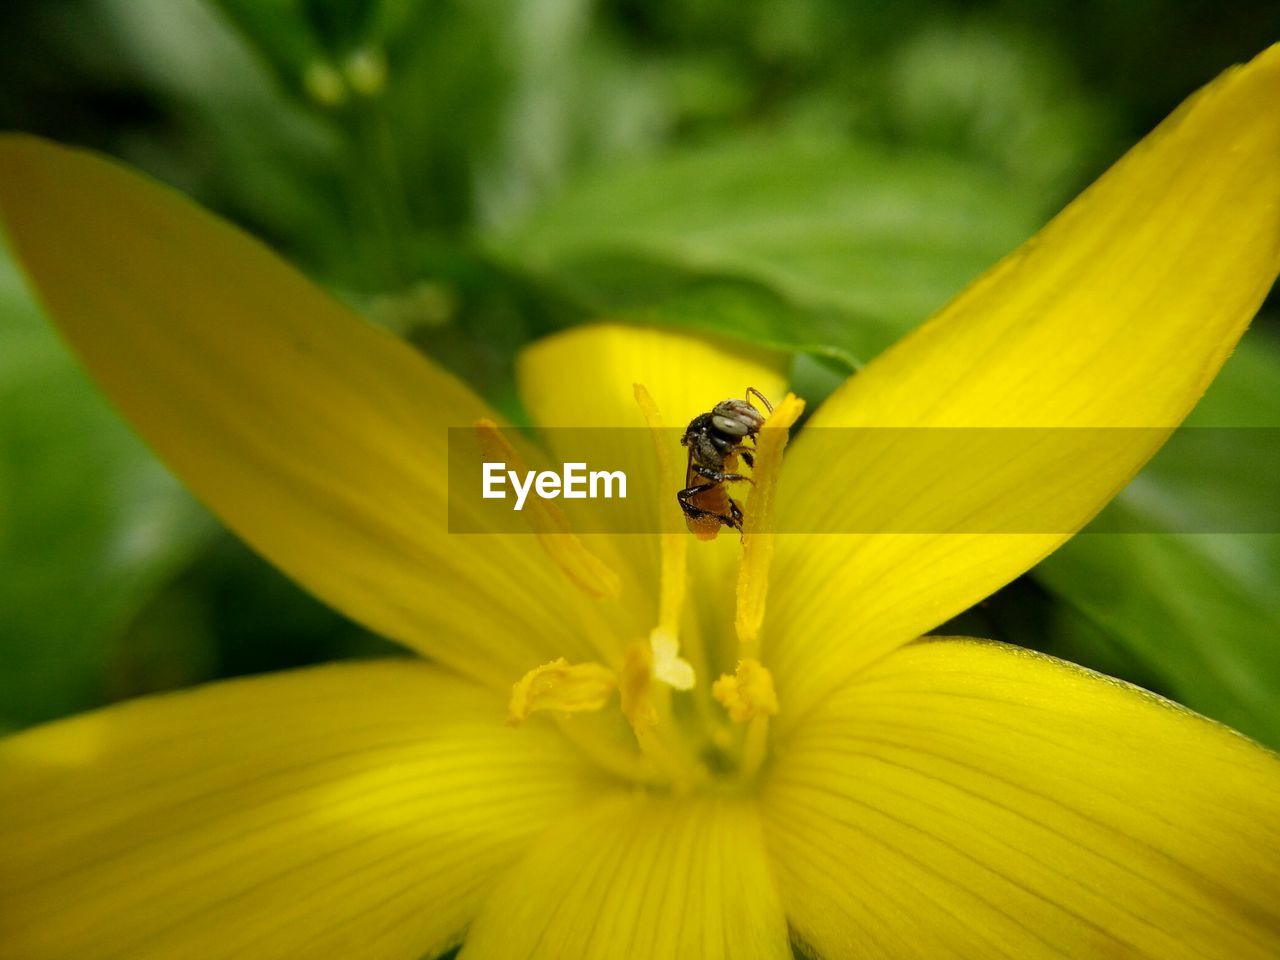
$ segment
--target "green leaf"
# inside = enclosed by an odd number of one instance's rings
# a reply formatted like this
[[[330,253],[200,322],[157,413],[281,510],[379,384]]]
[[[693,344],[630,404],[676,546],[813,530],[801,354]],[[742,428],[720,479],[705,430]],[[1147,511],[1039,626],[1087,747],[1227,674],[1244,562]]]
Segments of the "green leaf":
[[[10,258],[0,249],[0,450],[0,681],[0,729],[21,726],[101,704],[108,688],[115,635],[166,576],[193,553],[213,525],[100,397],[40,316]]]
[[[1044,217],[1041,199],[980,165],[934,156],[831,141],[742,139],[605,171],[571,189],[497,244],[498,255],[565,291],[593,313],[657,318],[837,356],[870,358],[942,304],[962,286],[1026,237]]]
[[[1093,667],[1113,656],[1105,645],[1117,642],[1161,688],[1192,708],[1231,725],[1273,747],[1280,748],[1280,568],[1280,536],[1275,533],[1189,533],[1176,531],[1276,529],[1257,518],[1274,514],[1276,471],[1267,476],[1233,466],[1241,463],[1264,464],[1276,458],[1272,431],[1199,430],[1194,443],[1174,445],[1171,456],[1158,456],[1108,510],[1111,522],[1151,532],[1118,534],[1088,533],[1078,536],[1033,570],[1034,578],[1101,628],[1098,634],[1081,633],[1055,653]],[[1192,427],[1280,427],[1280,342],[1259,328],[1249,333],[1187,423]]]
[[[803,307],[760,281],[680,267],[641,256],[601,255],[571,262],[558,289],[584,321],[603,314],[637,323],[693,328],[731,336],[764,346],[828,357],[849,371],[862,362],[850,349],[851,320],[835,308]]]

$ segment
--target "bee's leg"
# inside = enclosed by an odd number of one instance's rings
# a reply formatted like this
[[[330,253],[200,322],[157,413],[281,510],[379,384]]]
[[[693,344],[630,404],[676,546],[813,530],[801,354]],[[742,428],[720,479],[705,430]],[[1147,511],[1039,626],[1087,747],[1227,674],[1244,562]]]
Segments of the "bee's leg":
[[[713,519],[723,525],[730,526],[740,530],[734,523],[732,518],[715,512],[702,509],[689,504],[682,503],[682,508],[686,517],[691,520]]]
[[[724,519],[717,513],[703,509],[690,502],[693,497],[713,489],[718,486],[718,482],[709,482],[684,488],[677,492],[677,499],[686,517],[693,519],[700,519],[708,517],[714,517]]]
[[[731,452],[736,455],[749,467],[754,468],[754,450],[745,446],[740,446],[734,448]]]
[[[720,483],[716,481],[685,488],[677,492],[677,498],[682,510],[686,517],[693,520],[708,519],[714,519],[725,525],[740,529],[741,513],[736,504],[730,499],[731,511],[736,511],[738,516],[737,524],[733,516],[728,516],[704,509],[689,502],[691,498],[715,488]]]
[[[677,497],[682,506],[692,509],[701,509],[696,507],[688,502],[691,498],[699,494],[704,493],[714,488],[718,485],[719,481],[714,481],[684,488],[677,492]]]
[[[742,481],[753,482],[749,477],[736,473],[727,473],[722,471],[718,471],[694,464],[691,469],[699,475],[717,483]]]
[[[730,517],[727,525],[737,531],[740,537],[740,542],[745,543],[744,516],[742,509],[738,503],[732,498],[728,498],[730,513]]]

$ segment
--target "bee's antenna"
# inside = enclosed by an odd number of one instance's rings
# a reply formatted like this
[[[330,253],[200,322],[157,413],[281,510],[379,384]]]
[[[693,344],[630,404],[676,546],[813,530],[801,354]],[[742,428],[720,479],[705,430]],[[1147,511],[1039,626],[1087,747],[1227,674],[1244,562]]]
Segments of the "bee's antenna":
[[[748,402],[753,395],[761,402],[769,413],[773,413],[773,407],[766,397],[757,389],[753,387],[747,387],[746,396]]]

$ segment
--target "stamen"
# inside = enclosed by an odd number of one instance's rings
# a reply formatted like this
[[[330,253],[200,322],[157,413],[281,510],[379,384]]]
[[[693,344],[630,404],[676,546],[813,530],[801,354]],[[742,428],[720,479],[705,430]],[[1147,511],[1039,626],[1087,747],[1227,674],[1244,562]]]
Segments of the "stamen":
[[[539,543],[553,562],[575,586],[594,599],[616,598],[620,591],[620,581],[615,571],[587,549],[574,533],[562,511],[553,503],[539,497],[530,497],[523,512]],[[474,424],[481,451],[487,459],[506,462],[510,469],[523,474],[528,472],[524,461],[492,420],[480,419]]]
[[[716,700],[726,707],[731,719],[737,723],[744,723],[753,719],[778,714],[779,705],[771,674],[758,660],[746,658],[738,662],[735,675],[723,675],[713,684],[712,693]]]
[[[804,410],[804,402],[793,394],[787,394],[767,419],[758,434],[752,475],[754,482],[745,510],[743,530],[743,555],[739,571],[735,625],[741,651],[747,658],[754,655],[765,610],[769,570],[772,560],[774,543],[773,522],[776,494],[783,453],[789,437],[788,431]]]
[[[624,747],[625,742],[611,736],[612,725],[584,723],[570,714],[598,711],[606,705],[618,683],[617,674],[598,663],[569,664],[563,657],[530,671],[513,686],[509,706],[509,726],[520,727],[533,712],[550,711],[561,733],[597,764],[622,779],[639,783],[660,783],[664,780],[649,759]]]
[[[656,676],[676,689],[689,690],[696,684],[696,674],[692,663],[679,657],[681,617],[688,575],[688,537],[684,529],[668,529],[664,528],[660,536],[660,587],[658,623],[651,636]],[[684,483],[672,456],[670,432],[666,431],[655,401],[643,384],[635,383],[633,389],[635,398],[651,434],[659,470],[660,510],[670,510],[673,495]]]
[[[677,638],[686,584],[688,538],[683,530],[664,530],[660,539],[661,562],[661,575],[658,628]],[[654,400],[644,385],[637,383],[633,385],[635,399],[650,430],[659,469],[662,507],[671,507],[669,501],[684,484],[671,454],[669,438]]]
[[[643,732],[653,729],[658,721],[658,713],[653,697],[652,650],[648,645],[638,642],[630,645],[626,651],[619,684],[621,708],[639,738]]]
[[[749,782],[754,778],[764,764],[768,748],[768,733],[769,717],[762,715],[754,718],[747,724],[739,760],[738,777],[740,781]]]
[[[599,663],[570,664],[562,657],[552,662],[536,667],[513,685],[509,706],[509,725],[519,726],[534,712],[548,710],[564,714],[599,710],[604,706],[618,685],[616,673]]]
[[[622,709],[631,725],[641,751],[659,772],[667,778],[677,793],[683,793],[709,778],[705,767],[685,749],[688,745],[679,737],[671,722],[669,685],[655,683],[653,648],[651,644],[637,641],[628,648],[621,672],[619,687]]]
[[[740,781],[750,781],[762,767],[767,754],[769,717],[778,713],[779,705],[771,674],[756,660],[748,658],[740,661],[734,675],[724,675],[713,684],[713,696],[725,706],[733,722],[747,725],[742,737],[737,776]]]

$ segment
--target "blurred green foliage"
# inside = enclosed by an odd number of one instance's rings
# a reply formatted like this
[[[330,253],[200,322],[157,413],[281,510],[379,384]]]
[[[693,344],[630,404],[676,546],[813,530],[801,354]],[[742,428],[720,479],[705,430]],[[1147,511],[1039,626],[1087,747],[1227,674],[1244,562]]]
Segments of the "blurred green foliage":
[[[852,145],[832,138],[771,136],[716,143],[612,169],[564,192],[502,244],[502,256],[570,296],[585,314],[694,326],[829,357],[851,369],[880,350],[1033,231],[1047,213],[1041,195],[1023,185],[1012,187],[988,166],[929,153]]]
[[[16,270],[6,257],[0,265],[0,523],[0,728],[39,718],[69,712],[100,701],[114,682],[116,650],[110,642],[175,570],[190,560],[213,527],[168,473],[151,458],[79,370],[26,295]],[[183,646],[196,670],[174,677],[175,683],[204,677],[196,631],[177,633],[174,643]]]
[[[266,240],[331,290],[452,368],[516,418],[511,358],[530,339],[602,314],[715,331],[794,350],[795,376],[813,403],[1019,242],[1198,85],[1280,36],[1280,10],[1269,0],[1220,5],[1184,0],[874,4],[868,0],[128,0],[9,0],[0,63],[0,124],[102,149],[173,184]],[[0,725],[16,727],[144,691],[388,648],[299,592],[215,527],[113,415],[47,330],[7,260],[0,273]],[[1280,747],[1280,537],[1167,533],[1081,536],[1033,572],[957,621],[959,628],[1041,648],[1145,684]],[[1148,530],[1184,530],[1211,509],[1247,512],[1266,491],[1224,470],[1234,451],[1220,448],[1183,462],[1156,461],[1115,507],[1142,517]],[[1195,416],[1200,424],[1280,426],[1280,348],[1263,328],[1252,333]]]

